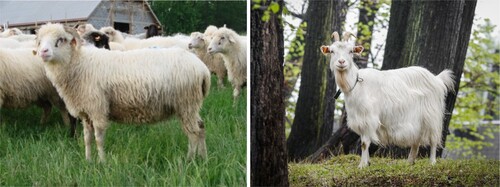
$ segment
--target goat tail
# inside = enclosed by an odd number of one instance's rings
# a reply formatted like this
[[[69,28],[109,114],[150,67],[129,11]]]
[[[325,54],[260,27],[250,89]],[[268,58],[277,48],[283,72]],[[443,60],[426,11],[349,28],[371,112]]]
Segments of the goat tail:
[[[454,86],[455,81],[454,80],[455,76],[453,75],[453,71],[449,70],[450,69],[446,69],[436,76],[444,83],[445,87],[446,85],[446,90],[447,92],[455,90],[454,89],[455,84]]]

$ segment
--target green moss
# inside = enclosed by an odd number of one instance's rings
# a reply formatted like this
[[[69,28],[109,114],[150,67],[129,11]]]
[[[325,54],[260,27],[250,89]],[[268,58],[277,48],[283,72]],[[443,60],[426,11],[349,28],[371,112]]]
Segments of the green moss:
[[[346,155],[333,158],[318,164],[296,163],[289,164],[289,178],[291,186],[395,186],[496,186],[500,184],[500,161],[494,160],[460,160],[438,159],[437,164],[432,166],[427,158],[419,158],[414,165],[410,165],[405,159],[400,159],[380,158],[374,157],[370,158],[370,166],[363,169],[357,169],[361,157],[354,155]]]

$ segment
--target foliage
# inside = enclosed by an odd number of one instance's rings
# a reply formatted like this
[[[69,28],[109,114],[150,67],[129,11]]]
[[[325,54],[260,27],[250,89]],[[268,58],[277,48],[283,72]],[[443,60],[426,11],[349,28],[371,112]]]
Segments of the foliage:
[[[490,23],[489,19],[485,19],[483,24],[478,24],[472,33],[465,62],[463,77],[461,82],[453,115],[450,125],[451,132],[456,132],[449,135],[446,147],[452,151],[456,151],[461,152],[462,156],[469,157],[483,157],[477,150],[481,150],[484,146],[492,146],[492,143],[486,142],[484,138],[493,138],[500,130],[499,125],[493,125],[490,120],[497,119],[498,121],[499,109],[498,86],[500,82],[500,76],[498,73],[498,67],[500,64],[500,53],[494,50],[500,50],[495,44],[491,35],[495,26]],[[457,134],[465,134],[469,137],[457,136]],[[482,22],[476,18],[475,23]],[[488,95],[493,98],[486,98],[485,95]],[[483,129],[481,133],[478,130]],[[496,70],[492,69],[496,66]]]
[[[418,159],[414,165],[408,164],[406,160],[374,157],[370,158],[371,165],[363,169],[357,169],[360,157],[356,155],[345,155],[343,156],[333,157],[332,159],[319,164],[295,163],[289,164],[289,176],[290,186],[497,186],[500,182],[500,173],[497,171],[500,166],[500,161],[496,160],[458,160],[438,159],[436,165],[432,166],[427,158],[423,159]]]
[[[286,90],[285,94],[286,100],[286,120],[287,118],[286,125],[290,127],[292,126],[295,111],[296,103],[295,99],[292,101],[287,98],[294,97],[292,95],[297,93],[298,91],[295,86],[297,81],[300,76],[302,65],[302,58],[304,54],[305,40],[305,30],[307,26],[307,22],[303,22],[296,28],[291,24],[288,25],[293,29],[295,29],[295,38],[291,41],[289,46],[286,46],[288,50],[288,54],[286,54],[285,59],[284,70],[285,86]]]
[[[58,112],[53,111],[49,123],[44,125],[39,124],[41,109],[35,107],[22,110],[10,110],[2,109],[2,123],[0,123],[0,186],[244,186],[246,182],[246,99],[240,99],[236,107],[232,106],[232,90],[226,81],[226,88],[220,89],[216,88],[216,79],[213,75],[211,90],[203,105],[201,116],[206,126],[206,140],[208,152],[208,157],[207,161],[198,158],[193,161],[186,160],[188,141],[182,130],[179,122],[175,118],[165,122],[146,126],[113,124],[107,131],[105,145],[107,162],[103,164],[96,163],[97,153],[94,145],[92,152],[94,162],[89,162],[85,160],[83,136],[81,125],[77,130],[79,138],[75,139],[67,137],[68,128],[64,126]]]
[[[165,1],[155,0],[151,2],[152,8],[158,18],[164,27],[164,34],[169,35],[177,33],[189,33],[197,31],[204,31],[208,25],[214,25],[221,28],[224,24],[225,25],[239,33],[246,33],[246,29],[247,5],[246,1]]]
[[[270,2],[269,5],[264,6],[264,4],[267,2],[264,0],[252,0],[252,10],[258,10],[260,9],[264,11],[263,13],[262,20],[262,21],[266,22],[270,19],[271,13],[276,14],[279,12],[280,8],[279,4],[277,2],[273,1]]]

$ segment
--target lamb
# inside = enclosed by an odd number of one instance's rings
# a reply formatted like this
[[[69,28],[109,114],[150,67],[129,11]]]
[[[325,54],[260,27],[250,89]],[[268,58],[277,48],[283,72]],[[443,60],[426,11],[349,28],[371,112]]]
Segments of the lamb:
[[[420,146],[431,145],[430,162],[433,166],[436,162],[436,149],[441,146],[442,124],[445,108],[445,99],[447,92],[453,90],[454,85],[453,76],[451,70],[445,70],[436,76],[424,68],[417,66],[384,71],[380,71],[373,69],[358,69],[353,61],[352,54],[361,54],[363,46],[355,46],[347,42],[351,34],[347,32],[343,35],[343,40],[339,41],[339,34],[335,31],[332,35],[335,41],[329,46],[321,46],[321,51],[325,54],[331,54],[330,69],[334,73],[336,82],[340,89],[345,95],[345,102],[348,119],[347,126],[360,136],[362,153],[359,168],[368,167],[369,159],[369,147],[371,142],[384,146],[388,144],[412,148],[408,158],[408,163],[414,163]]]
[[[223,81],[227,73],[227,70],[225,66],[221,55],[220,54],[216,54],[212,55],[207,53],[207,47],[210,41],[210,38],[199,32],[193,32],[191,35],[191,41],[189,44],[189,49],[192,49],[197,56],[207,65],[208,69],[215,74],[218,78],[218,87],[220,88],[224,87]]]
[[[9,108],[13,109],[22,108],[26,108],[32,105],[36,105],[44,109],[40,123],[46,123],[50,114],[52,106],[56,106],[59,109],[65,125],[70,126],[70,136],[75,136],[76,120],[70,117],[62,100],[59,96],[56,90],[46,76],[44,68],[41,59],[32,55],[32,49],[10,49],[0,48],[0,108]]]
[[[228,71],[228,78],[231,83],[233,87],[233,95],[234,101],[235,103],[242,88],[246,83],[246,71],[247,67],[246,54],[247,56],[246,50],[247,48],[245,40],[241,40],[240,36],[232,30],[227,28],[220,28],[213,33],[212,40],[208,47],[208,52],[211,54],[221,53],[225,65]]]
[[[104,135],[110,120],[125,123],[152,123],[164,120],[173,115],[177,115],[189,140],[187,159],[192,159],[195,153],[206,159],[207,153],[205,139],[205,126],[199,114],[204,99],[207,95],[210,87],[210,73],[206,66],[193,54],[183,49],[175,47],[167,49],[145,49],[121,52],[104,50],[86,47],[81,47],[79,36],[75,31],[60,24],[49,24],[41,26],[38,35],[38,55],[43,59],[48,78],[58,90],[71,114],[80,118],[84,127],[85,155],[87,160],[91,161],[91,138],[94,133],[100,162],[105,162],[105,155],[103,145]]]

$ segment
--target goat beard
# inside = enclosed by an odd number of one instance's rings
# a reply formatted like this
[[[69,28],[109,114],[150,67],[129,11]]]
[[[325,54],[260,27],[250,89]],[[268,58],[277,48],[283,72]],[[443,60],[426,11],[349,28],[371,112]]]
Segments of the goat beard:
[[[342,70],[343,71],[336,70],[335,73],[339,76],[336,76],[336,81],[338,86],[345,92],[347,92],[350,88],[349,89],[349,84],[347,80],[347,75],[346,71]]]

